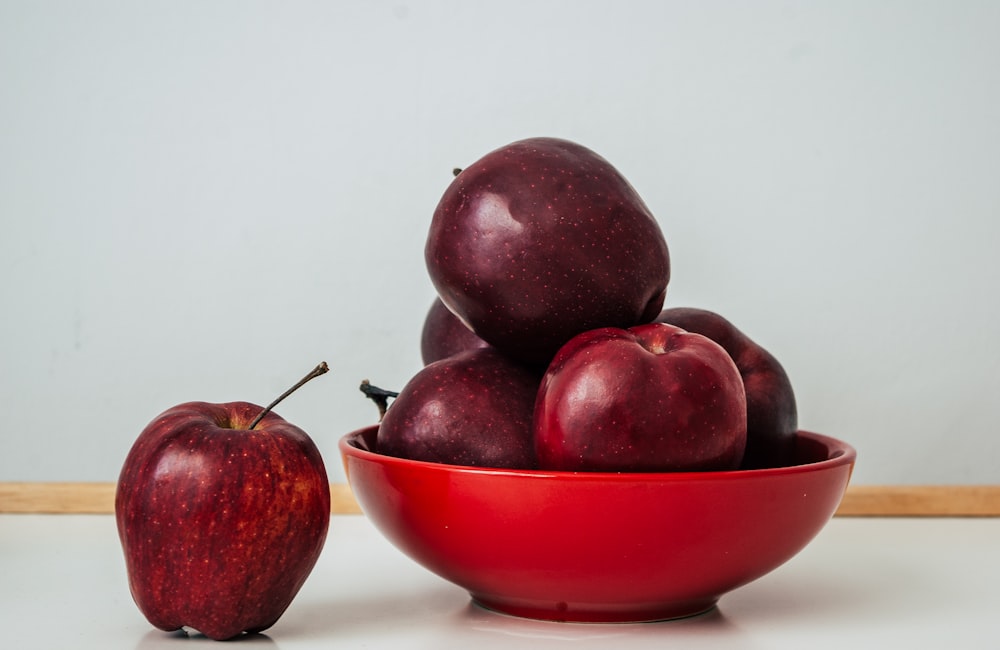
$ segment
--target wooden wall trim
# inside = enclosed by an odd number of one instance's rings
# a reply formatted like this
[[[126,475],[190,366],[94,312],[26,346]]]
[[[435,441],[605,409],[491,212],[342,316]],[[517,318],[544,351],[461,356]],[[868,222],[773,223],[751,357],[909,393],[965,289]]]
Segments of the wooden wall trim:
[[[859,485],[850,486],[837,512],[837,516],[984,516],[991,517],[1000,516],[1000,485],[900,486],[879,486]]]
[[[0,513],[90,514],[110,514],[114,512],[115,483],[31,482],[0,482]],[[331,510],[337,514],[357,514],[361,512],[347,484],[331,483]]]
[[[1000,516],[1000,485],[879,486],[851,485],[848,490],[837,512],[837,516]],[[0,482],[0,513],[85,513],[108,514],[113,512],[115,483],[11,482]],[[357,514],[361,512],[347,484],[335,483],[331,485],[332,511],[336,514]]]

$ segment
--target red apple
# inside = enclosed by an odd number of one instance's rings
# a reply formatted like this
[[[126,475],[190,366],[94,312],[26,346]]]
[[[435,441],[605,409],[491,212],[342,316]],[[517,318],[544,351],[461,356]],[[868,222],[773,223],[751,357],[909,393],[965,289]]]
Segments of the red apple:
[[[444,304],[482,339],[515,358],[533,364],[547,364],[560,346],[578,333],[603,326],[625,327],[651,322],[661,310],[669,277],[669,257],[666,241],[653,215],[627,180],[603,158],[581,145],[555,138],[535,138],[516,142],[491,152],[459,173],[444,193],[434,213],[424,252],[429,274]]]
[[[381,419],[376,441],[377,451],[383,454],[417,460],[484,467],[531,468],[536,465],[531,426],[534,401],[540,378],[539,374],[515,362],[492,348],[478,348],[424,366],[401,390]]]
[[[330,487],[321,454],[307,433],[270,411],[253,428],[251,424],[265,409],[246,402],[219,403],[191,402],[168,409],[149,424],[135,442],[126,459],[117,486],[115,512],[131,593],[140,610],[154,626],[169,631],[190,627],[217,641],[267,629],[280,618],[310,573],[326,540],[330,516]]]
[[[544,375],[537,398],[534,416],[536,449],[541,469],[636,472],[669,471],[728,470],[739,467],[746,441],[746,397],[737,367],[722,347],[705,337],[669,325],[653,323],[628,329],[602,328],[577,335],[558,352]]]
[[[721,345],[733,359],[743,379],[747,400],[747,445],[743,464],[744,468],[751,469],[785,464],[792,454],[795,434],[798,428],[796,399],[789,377],[781,364],[772,354],[752,340],[720,314],[703,309],[678,307],[663,310],[657,320],[706,336]]]
[[[426,316],[421,335],[421,351],[422,359],[425,365],[454,355],[469,350],[488,346],[488,344],[473,332],[444,305],[440,298],[435,298]]]

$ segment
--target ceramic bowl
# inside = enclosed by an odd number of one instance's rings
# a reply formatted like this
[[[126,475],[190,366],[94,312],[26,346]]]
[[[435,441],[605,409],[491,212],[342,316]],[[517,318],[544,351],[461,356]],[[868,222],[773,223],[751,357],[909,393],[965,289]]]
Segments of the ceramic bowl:
[[[545,620],[589,622],[635,622],[687,617],[712,609],[721,596],[774,570],[802,550],[833,516],[845,492],[857,456],[852,446],[830,437],[805,431],[797,433],[793,465],[753,470],[643,474],[530,471],[468,467],[408,460],[373,452],[377,427],[369,427],[344,436],[339,444],[350,486],[363,512],[389,541],[422,566],[468,591],[475,603],[507,614]]]

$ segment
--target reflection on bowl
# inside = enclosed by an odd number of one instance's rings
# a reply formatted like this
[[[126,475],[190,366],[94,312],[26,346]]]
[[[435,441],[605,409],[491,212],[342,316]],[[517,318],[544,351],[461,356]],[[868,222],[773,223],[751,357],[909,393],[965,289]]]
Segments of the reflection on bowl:
[[[794,464],[773,468],[718,472],[649,473],[560,472],[480,468],[414,461],[375,453],[376,426],[349,433],[339,441],[347,477],[362,510],[389,541],[427,569],[467,590],[478,604],[509,614],[537,619],[590,622],[636,622],[684,617],[710,610],[723,594],[759,578],[787,561],[808,544],[834,514],[846,490],[857,454],[851,446],[828,436],[807,432],[797,433]]]

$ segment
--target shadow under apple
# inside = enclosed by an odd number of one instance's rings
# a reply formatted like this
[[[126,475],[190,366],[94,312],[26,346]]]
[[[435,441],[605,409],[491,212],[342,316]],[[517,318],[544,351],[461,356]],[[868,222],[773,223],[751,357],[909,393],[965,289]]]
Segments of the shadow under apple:
[[[170,632],[154,629],[146,633],[135,646],[136,650],[160,650],[164,649],[177,650],[181,647],[185,650],[197,648],[219,648],[219,642],[211,639],[196,631],[187,628]],[[227,641],[227,643],[237,643],[240,647],[267,648],[277,649],[279,645],[269,636],[262,633],[242,634]]]

